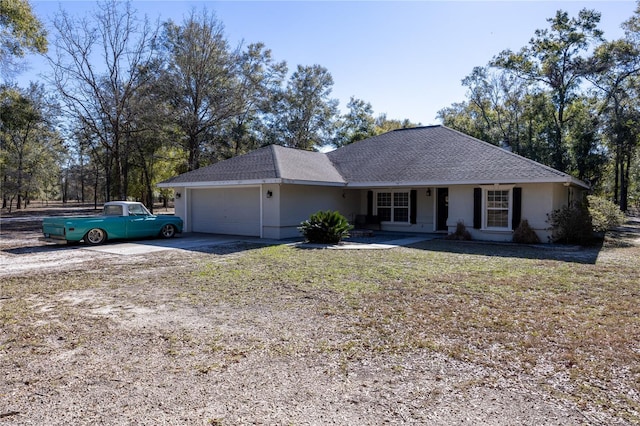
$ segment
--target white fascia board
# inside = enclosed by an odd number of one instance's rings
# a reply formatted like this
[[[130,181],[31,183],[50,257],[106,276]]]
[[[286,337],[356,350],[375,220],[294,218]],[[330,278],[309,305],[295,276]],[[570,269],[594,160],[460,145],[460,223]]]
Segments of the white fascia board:
[[[164,187],[171,188],[175,187],[190,188],[198,188],[227,187],[254,186],[258,186],[262,184],[277,184],[282,183],[282,179],[278,178],[274,178],[272,179],[244,180],[236,181],[212,181],[190,182],[173,182],[156,184],[159,187]]]
[[[396,182],[358,182],[348,183],[346,186],[350,188],[378,188],[401,187],[438,187],[458,185],[495,185],[518,184],[553,183],[567,184],[581,187],[588,189],[588,185],[577,179],[569,176],[563,177],[559,176],[558,178],[517,179],[501,180],[475,180],[471,181],[467,180],[455,181],[418,181]]]
[[[573,177],[567,175],[554,178],[520,179],[499,180],[491,179],[484,180],[438,181],[377,182],[354,182],[350,183],[344,182],[308,181],[302,180],[277,178],[253,180],[227,181],[178,182],[162,183],[155,185],[162,188],[173,188],[177,187],[186,188],[240,187],[243,186],[253,186],[265,184],[284,184],[342,187],[353,188],[378,188],[401,187],[430,187],[460,185],[481,185],[504,184],[524,184],[547,183],[557,183],[589,189],[589,185]]]
[[[581,187],[585,189],[589,189],[592,187],[591,186],[584,182],[578,179],[573,177],[569,177],[569,179],[568,183],[577,186]]]
[[[276,178],[271,179],[252,180],[232,181],[220,181],[184,182],[174,182],[157,184],[158,187],[169,188],[179,187],[186,188],[196,188],[229,187],[253,186],[267,184],[287,184],[302,185],[329,186],[342,187],[347,186],[345,182],[308,181],[303,180]]]
[[[286,184],[301,185],[322,186],[341,187],[348,186],[347,182],[324,181],[311,181],[291,179],[281,179],[281,183]]]

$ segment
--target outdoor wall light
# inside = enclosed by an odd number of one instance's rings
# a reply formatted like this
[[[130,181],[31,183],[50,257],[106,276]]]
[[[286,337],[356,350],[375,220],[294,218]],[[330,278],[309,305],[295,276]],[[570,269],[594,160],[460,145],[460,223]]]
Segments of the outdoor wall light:
[[[181,198],[181,194],[182,193],[178,192],[175,194],[176,198]]]
[[[429,197],[431,196],[431,188],[427,188],[426,192],[426,196]]]
[[[271,198],[273,196],[273,192],[270,190],[269,189],[266,193],[266,197],[269,198]]]

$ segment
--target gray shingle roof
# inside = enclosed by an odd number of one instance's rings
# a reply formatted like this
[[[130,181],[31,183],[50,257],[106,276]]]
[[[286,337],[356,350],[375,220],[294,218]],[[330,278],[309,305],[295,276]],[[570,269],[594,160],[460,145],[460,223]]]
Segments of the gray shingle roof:
[[[490,183],[557,182],[577,181],[566,174],[464,134],[443,126],[430,126],[393,131],[342,147],[326,154],[271,145],[167,180],[160,186],[175,186],[181,184],[205,184],[238,183],[264,181],[294,181],[298,183],[311,182],[326,184],[361,186],[416,184],[431,185],[463,183],[477,184]]]
[[[451,183],[503,183],[541,181],[563,181],[571,178],[568,175],[485,142],[443,126],[431,126],[408,129],[396,130],[349,145],[329,153],[329,157],[347,181],[351,183],[415,183],[420,182],[436,184]]]
[[[344,184],[344,180],[332,164],[326,155],[322,153],[287,148],[277,145],[271,145],[253,151],[247,154],[235,157],[189,172],[185,173],[162,182],[163,185],[172,184],[206,183],[227,182],[283,180],[316,182]]]

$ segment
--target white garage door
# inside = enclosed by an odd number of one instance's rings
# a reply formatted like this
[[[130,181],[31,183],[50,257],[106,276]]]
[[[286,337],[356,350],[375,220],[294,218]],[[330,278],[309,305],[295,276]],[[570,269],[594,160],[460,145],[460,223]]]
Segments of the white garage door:
[[[190,197],[191,203],[191,217],[192,231],[196,232],[251,236],[260,236],[260,187],[251,188],[217,189],[200,189],[192,190]]]

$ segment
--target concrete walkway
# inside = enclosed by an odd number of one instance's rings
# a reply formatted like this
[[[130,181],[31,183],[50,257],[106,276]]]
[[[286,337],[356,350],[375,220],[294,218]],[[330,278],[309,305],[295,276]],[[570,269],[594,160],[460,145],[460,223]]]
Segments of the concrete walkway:
[[[313,244],[304,242],[298,243],[294,243],[295,246],[300,248],[319,249],[346,250],[378,250],[389,249],[414,244],[419,242],[431,240],[440,237],[435,235],[427,234],[423,236],[415,236],[407,237],[381,242],[374,242],[370,243],[364,242],[352,242],[346,240],[338,244]]]

